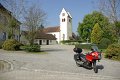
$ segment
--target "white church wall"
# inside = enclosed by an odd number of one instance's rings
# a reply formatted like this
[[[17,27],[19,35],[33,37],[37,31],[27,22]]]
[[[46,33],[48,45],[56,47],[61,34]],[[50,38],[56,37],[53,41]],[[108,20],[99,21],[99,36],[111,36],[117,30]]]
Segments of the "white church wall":
[[[67,25],[68,26],[67,29],[67,36],[68,34],[67,38],[70,39],[68,38],[72,36],[72,19],[70,18],[68,18]]]

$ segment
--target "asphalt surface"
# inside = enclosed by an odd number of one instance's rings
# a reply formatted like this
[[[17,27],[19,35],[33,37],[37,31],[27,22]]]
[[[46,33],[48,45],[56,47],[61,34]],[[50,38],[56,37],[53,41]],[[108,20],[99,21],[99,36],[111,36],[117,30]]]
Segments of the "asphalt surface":
[[[73,58],[74,53],[73,50],[74,46],[64,45],[43,45],[41,46],[43,51],[47,52],[47,54],[34,54],[28,53],[21,51],[8,51],[0,50],[0,60],[4,60],[9,62],[10,64],[11,62],[11,69],[9,70],[5,70],[5,71],[0,73],[0,80],[120,80],[120,62],[116,61],[109,60],[107,59],[103,59],[99,62],[97,62],[97,65],[99,69],[97,75],[93,70],[89,70],[82,67],[77,67]]]

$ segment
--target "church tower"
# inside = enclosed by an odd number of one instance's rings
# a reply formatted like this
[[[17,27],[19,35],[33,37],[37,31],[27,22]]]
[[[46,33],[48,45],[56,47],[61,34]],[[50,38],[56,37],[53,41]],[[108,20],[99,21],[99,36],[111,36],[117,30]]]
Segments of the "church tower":
[[[61,12],[59,18],[60,16],[60,38],[61,42],[63,40],[70,40],[70,37],[72,37],[72,17],[69,12],[68,12],[63,8]]]

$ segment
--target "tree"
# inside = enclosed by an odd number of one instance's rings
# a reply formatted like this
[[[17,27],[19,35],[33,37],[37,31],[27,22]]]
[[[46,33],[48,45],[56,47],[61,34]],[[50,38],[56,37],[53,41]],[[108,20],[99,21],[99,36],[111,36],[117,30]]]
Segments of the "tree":
[[[8,30],[8,39],[14,39],[14,33],[16,32],[13,32],[17,29],[19,29],[19,25],[20,23],[16,20],[12,18],[11,18],[8,24],[9,29]]]
[[[103,32],[101,28],[100,28],[98,23],[97,22],[93,28],[91,35],[91,42],[94,43],[99,44],[102,38]]]
[[[11,10],[9,11],[13,13],[10,14],[15,17],[15,18],[20,20],[20,18],[24,15],[25,11],[25,0],[4,0],[1,2],[7,9]]]
[[[28,32],[26,36],[27,40],[29,41],[30,45],[33,45],[37,30],[39,29],[37,28],[40,28],[42,23],[44,22],[46,14],[45,13],[43,10],[34,5],[32,6],[28,9],[28,12],[26,16],[25,17],[25,24],[27,27],[27,31],[28,29],[27,33]]]
[[[119,11],[120,7],[120,0],[99,0],[99,10],[107,16],[108,16],[111,21],[115,22],[119,20],[120,19],[119,15],[120,17],[120,9]]]
[[[90,14],[85,15],[85,16],[82,23],[79,23],[77,31],[78,31],[79,36],[81,36],[81,38],[85,41],[88,37],[89,39],[91,35],[90,34],[95,24],[98,23],[101,28],[102,29],[104,33],[103,32],[104,36],[105,37],[109,37],[112,35],[107,33],[111,33],[110,30],[109,26],[110,28],[109,23],[110,25],[108,18],[101,13],[101,12],[94,11]]]

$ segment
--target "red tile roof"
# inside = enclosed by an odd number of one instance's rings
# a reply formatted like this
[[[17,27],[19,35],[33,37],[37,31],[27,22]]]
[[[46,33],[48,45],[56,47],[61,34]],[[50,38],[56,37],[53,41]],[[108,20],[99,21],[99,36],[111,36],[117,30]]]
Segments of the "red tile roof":
[[[55,26],[57,27],[51,27],[45,28],[44,27],[43,32],[47,33],[54,32],[60,32],[60,26]]]

